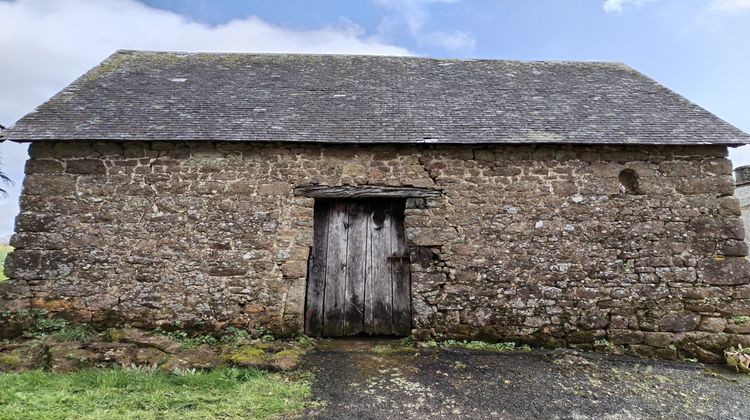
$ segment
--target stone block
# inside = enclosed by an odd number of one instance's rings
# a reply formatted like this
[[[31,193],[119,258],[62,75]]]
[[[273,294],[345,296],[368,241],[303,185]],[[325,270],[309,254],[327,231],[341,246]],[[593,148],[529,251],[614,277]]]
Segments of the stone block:
[[[719,317],[702,317],[700,324],[698,329],[702,331],[713,332],[723,332],[727,325],[726,319]]]
[[[576,344],[591,343],[606,336],[606,330],[575,330],[577,331],[572,331],[566,335],[566,339],[569,343]]]
[[[71,196],[74,194],[76,185],[76,178],[72,176],[68,175],[40,174],[33,174],[25,177],[24,182],[24,194],[33,195],[42,195],[47,197],[52,196]]]
[[[689,177],[679,178],[676,182],[676,189],[679,193],[688,195],[697,194],[731,195],[734,190],[734,182],[730,175],[723,177],[713,177],[709,178]]]
[[[28,153],[31,158],[37,158],[41,159],[48,158],[55,158],[54,149],[54,143],[50,142],[31,142],[28,149]]]
[[[681,354],[698,359],[701,361],[709,363],[724,363],[723,351],[731,346],[731,336],[723,333],[693,332],[685,332],[687,333],[675,335],[676,341],[675,345],[679,349]]]
[[[733,321],[726,324],[726,332],[736,334],[750,334],[750,322],[738,323]]]
[[[732,175],[732,163],[729,159],[725,158],[716,158],[714,159],[707,159],[702,162],[702,170],[710,174],[723,175]]]
[[[739,285],[750,284],[750,261],[744,258],[738,257],[715,257],[713,258],[706,258],[698,262],[698,268],[703,282],[710,285]]]
[[[44,280],[59,279],[70,274],[72,270],[72,266],[74,259],[72,255],[62,251],[47,251],[18,249],[9,254],[5,262],[5,273],[9,278],[26,279],[39,279]]]
[[[660,318],[658,324],[660,331],[677,332],[694,331],[698,326],[700,322],[700,315],[688,312],[684,312],[682,313],[669,313]]]
[[[32,174],[61,174],[63,171],[63,164],[59,161],[47,159],[38,159],[30,158],[26,163],[25,170],[25,174],[29,175]]]
[[[307,273],[307,261],[302,259],[291,259],[284,262],[280,267],[284,277],[287,278],[302,278],[306,277]]]
[[[638,344],[644,342],[644,332],[624,329],[608,329],[607,332],[607,336],[612,343],[616,344]]]
[[[603,329],[609,325],[609,316],[605,313],[592,312],[594,313],[586,313],[582,315],[579,319],[578,324],[581,328],[586,329]]]
[[[208,275],[221,277],[245,275],[248,271],[248,266],[246,262],[240,261],[215,261],[210,263],[207,271]],[[153,280],[158,282],[158,277]]]
[[[286,298],[286,303],[284,311],[284,315],[289,315],[302,314],[304,310],[306,290],[306,282],[304,278],[300,278],[293,281],[288,290]]]
[[[735,297],[741,299],[750,299],[750,284],[748,285],[740,286],[735,289]]]
[[[54,146],[54,156],[59,159],[76,158],[81,158],[90,157],[93,151],[91,143],[87,142],[66,141],[64,142],[57,142]]]
[[[673,344],[675,340],[675,336],[673,333],[663,332],[644,332],[644,343],[650,346],[662,348],[666,348]]]
[[[74,174],[102,174],[106,173],[106,168],[103,161],[96,159],[75,159],[71,160],[67,160],[65,170],[67,173]]]
[[[258,185],[258,195],[268,195],[272,196],[277,195],[292,195],[292,185],[288,183],[284,182],[277,182],[275,183]]]
[[[747,256],[748,252],[748,246],[746,242],[741,240],[727,240],[719,243],[717,254],[728,257],[742,257]]]
[[[740,216],[741,212],[739,200],[733,195],[722,197],[716,198],[716,203],[718,206],[719,214],[723,216]]]
[[[750,299],[741,299],[735,298],[720,307],[721,311],[731,315],[742,316],[750,316]]]
[[[440,246],[445,245],[454,241],[458,238],[457,232],[451,228],[409,228],[407,223],[407,238],[410,246]]]

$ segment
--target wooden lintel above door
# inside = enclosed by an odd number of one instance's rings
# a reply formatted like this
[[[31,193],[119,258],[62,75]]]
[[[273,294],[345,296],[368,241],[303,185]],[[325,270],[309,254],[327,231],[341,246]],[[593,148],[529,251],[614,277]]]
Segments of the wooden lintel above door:
[[[430,189],[413,187],[403,187],[381,186],[370,185],[358,186],[334,186],[313,185],[297,187],[294,190],[294,195],[299,196],[315,198],[426,198],[439,197],[442,192]]]

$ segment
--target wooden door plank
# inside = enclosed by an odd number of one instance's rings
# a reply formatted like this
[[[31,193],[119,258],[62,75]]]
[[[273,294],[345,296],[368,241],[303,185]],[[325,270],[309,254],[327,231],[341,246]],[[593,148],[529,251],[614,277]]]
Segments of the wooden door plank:
[[[308,264],[308,278],[306,298],[305,323],[305,334],[312,336],[318,336],[322,334],[323,319],[324,297],[326,280],[325,275],[326,267],[328,219],[330,211],[330,203],[325,201],[316,200],[314,207],[314,226],[313,245]]]
[[[347,205],[342,202],[336,202],[331,205],[331,211],[328,221],[326,277],[323,330],[325,336],[342,336],[345,302],[345,296],[347,265],[347,232],[348,218]]]
[[[372,243],[373,238],[372,231],[374,228],[373,219],[373,202],[369,200],[366,204],[366,210],[367,228],[366,237],[367,247],[365,257],[365,292],[364,297],[365,301],[364,312],[364,332],[370,334],[374,333],[373,327],[374,323],[373,315],[374,297],[374,289],[373,274]]]
[[[347,260],[346,293],[343,326],[343,335],[353,335],[364,331],[364,319],[365,273],[368,233],[367,229],[369,217],[367,202],[358,200],[350,202],[348,206],[348,219]]]
[[[370,263],[371,277],[367,279],[371,283],[370,292],[370,304],[369,308],[372,312],[372,334],[389,334],[393,333],[392,316],[392,280],[388,257],[392,255],[390,234],[391,230],[391,204],[387,202],[377,200],[372,202],[372,212],[369,225],[371,246],[370,253]]]
[[[392,200],[391,233],[391,247],[393,254],[390,260],[393,296],[392,312],[393,316],[393,333],[402,336],[410,335],[411,329],[410,266],[406,244],[404,216],[405,200]]]

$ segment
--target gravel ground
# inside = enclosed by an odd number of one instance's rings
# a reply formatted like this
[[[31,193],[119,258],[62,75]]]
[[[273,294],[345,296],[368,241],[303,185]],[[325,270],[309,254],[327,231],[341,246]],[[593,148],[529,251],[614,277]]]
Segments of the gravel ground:
[[[724,367],[691,363],[658,361],[564,350],[545,350],[493,352],[461,349],[412,348],[393,341],[351,339],[333,341],[306,356],[302,367],[316,374],[312,397],[319,401],[305,413],[305,417],[340,419],[461,418],[533,419],[629,419],[634,418],[701,419],[750,419],[750,375],[737,374]]]

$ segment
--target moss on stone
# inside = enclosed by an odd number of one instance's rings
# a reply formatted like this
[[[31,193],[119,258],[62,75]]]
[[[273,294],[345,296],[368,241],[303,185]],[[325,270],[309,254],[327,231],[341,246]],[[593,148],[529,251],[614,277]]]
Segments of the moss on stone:
[[[291,348],[289,349],[283,350],[276,353],[272,355],[272,360],[278,360],[284,358],[290,358],[298,360],[305,352],[298,348]]]
[[[14,353],[4,354],[0,355],[0,371],[4,367],[10,368],[14,368],[20,366],[22,362],[22,358],[18,354]]]
[[[124,337],[124,335],[121,329],[109,329],[103,334],[103,338],[108,341],[117,342],[121,341]]]
[[[296,348],[290,348],[278,352],[272,355],[269,365],[275,369],[286,371],[295,369],[299,365],[301,358],[305,353],[302,349]]]
[[[225,356],[225,360],[233,365],[245,367],[248,366],[257,366],[265,364],[267,360],[266,351],[256,346],[244,346],[230,353]]]

